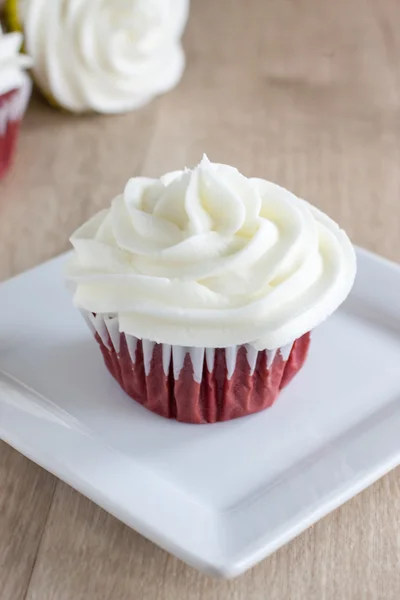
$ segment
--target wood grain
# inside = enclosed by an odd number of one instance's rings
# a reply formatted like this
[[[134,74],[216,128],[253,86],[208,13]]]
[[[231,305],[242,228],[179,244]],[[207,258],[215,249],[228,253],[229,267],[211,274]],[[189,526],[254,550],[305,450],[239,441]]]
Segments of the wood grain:
[[[120,191],[129,176],[140,173],[154,175],[197,162],[204,151],[212,160],[234,164],[246,174],[274,179],[325,209],[347,229],[356,242],[400,262],[400,76],[398,68],[400,4],[394,0],[194,0],[185,39],[188,66],[180,87],[138,112],[119,117],[74,117],[56,112],[35,97],[25,120],[15,170],[0,187],[0,278],[6,278],[66,249],[70,232]],[[150,543],[59,481],[53,498],[55,479],[3,444],[0,448],[0,600],[203,600],[337,600],[397,600],[400,596],[400,470],[394,471],[248,573],[232,582],[219,582],[204,577]]]
[[[43,470],[2,442],[0,442],[0,598],[3,600],[24,598],[35,562],[42,534],[49,512],[57,479]]]

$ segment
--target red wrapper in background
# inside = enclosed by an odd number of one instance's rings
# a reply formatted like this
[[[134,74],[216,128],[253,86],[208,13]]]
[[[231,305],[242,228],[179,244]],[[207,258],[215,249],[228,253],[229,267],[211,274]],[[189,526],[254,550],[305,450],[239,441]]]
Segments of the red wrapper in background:
[[[0,180],[4,177],[10,168],[15,152],[19,131],[19,127],[27,106],[31,92],[31,81],[27,76],[24,80],[24,85],[17,89],[12,90],[0,96]]]
[[[255,413],[271,406],[282,388],[287,385],[304,364],[310,343],[310,333],[306,334],[289,345],[274,351],[267,350],[257,351],[250,345],[214,349],[174,346],[139,339],[119,332],[118,318],[87,313],[83,313],[100,347],[106,366],[125,392],[135,400],[156,414],[183,422],[197,424],[225,421]]]

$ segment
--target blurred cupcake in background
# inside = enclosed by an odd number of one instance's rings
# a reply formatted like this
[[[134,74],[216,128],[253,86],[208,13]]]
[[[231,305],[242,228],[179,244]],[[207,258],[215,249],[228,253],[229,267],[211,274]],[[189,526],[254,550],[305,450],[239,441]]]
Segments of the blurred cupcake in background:
[[[11,165],[16,145],[20,123],[27,107],[31,91],[31,82],[29,77],[23,70],[31,66],[31,59],[20,53],[22,42],[22,34],[17,32],[7,34],[3,32],[0,24],[0,179],[4,177]]]
[[[188,17],[189,0],[64,0],[8,0],[7,5],[8,20],[12,29],[24,31],[26,49],[34,61],[33,75],[35,82],[48,100],[57,106],[71,112],[123,113],[144,105],[155,97],[175,87],[181,78],[186,63],[180,40]]]

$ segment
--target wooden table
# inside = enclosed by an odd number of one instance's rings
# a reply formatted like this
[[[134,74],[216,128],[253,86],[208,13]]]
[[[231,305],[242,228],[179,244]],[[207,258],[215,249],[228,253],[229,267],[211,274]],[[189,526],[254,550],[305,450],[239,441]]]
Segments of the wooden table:
[[[400,35],[400,2],[394,0],[194,0],[185,39],[188,66],[180,87],[138,112],[120,117],[73,117],[56,112],[34,97],[24,124],[19,152],[13,173],[0,187],[0,278],[6,278],[68,249],[68,234],[121,190],[128,177],[137,174],[154,175],[197,162],[205,150],[212,160],[233,164],[245,173],[275,180],[314,202],[340,222],[356,242],[400,262]],[[396,470],[245,575],[231,582],[214,581],[201,575],[139,536],[63,483],[2,443],[0,459],[0,600],[133,600],[398,600],[400,596],[400,470]]]

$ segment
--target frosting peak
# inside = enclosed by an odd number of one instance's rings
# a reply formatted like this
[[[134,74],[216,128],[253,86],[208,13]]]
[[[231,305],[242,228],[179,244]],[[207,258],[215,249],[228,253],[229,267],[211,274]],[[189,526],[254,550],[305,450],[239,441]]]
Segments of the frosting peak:
[[[0,95],[4,94],[12,90],[21,88],[27,78],[23,70],[30,67],[32,63],[31,59],[27,56],[20,54],[20,50],[23,40],[22,34],[18,32],[9,33],[7,34],[3,33],[2,29],[0,24]]]
[[[355,253],[347,236],[330,218],[283,188],[262,179],[248,179],[230,166],[211,163],[205,156],[196,168],[166,174],[158,180],[138,177],[129,180],[123,193],[113,200],[111,208],[100,212],[75,232],[71,239],[76,254],[68,269],[68,277],[76,283],[75,304],[94,313],[118,314],[121,331],[153,341],[179,345],[221,347],[249,343],[258,349],[273,349],[287,344],[316,326],[337,308],[350,291],[356,271]]]
[[[180,40],[188,15],[189,0],[77,0],[65,2],[65,0],[30,0],[20,6],[19,17],[24,29],[27,49],[35,60],[34,75],[41,89],[53,97],[57,104],[73,112],[96,111],[102,113],[118,113],[128,111],[145,104],[155,96],[173,88],[181,78],[185,62]]]

